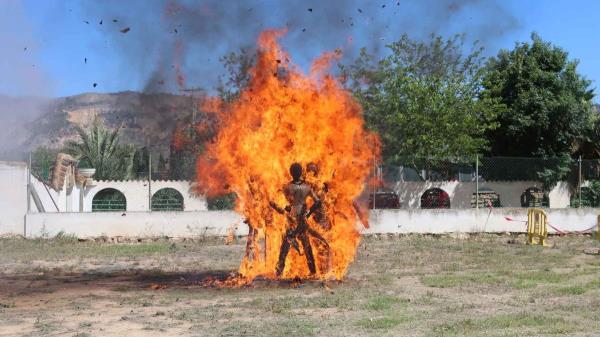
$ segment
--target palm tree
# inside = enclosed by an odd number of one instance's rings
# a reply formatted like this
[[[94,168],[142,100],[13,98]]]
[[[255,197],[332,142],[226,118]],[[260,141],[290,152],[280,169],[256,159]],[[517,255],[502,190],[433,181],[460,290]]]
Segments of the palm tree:
[[[96,168],[95,179],[100,180],[123,179],[130,179],[134,177],[134,158],[136,150],[133,145],[123,146],[119,145],[119,135],[120,127],[113,130],[106,128],[99,117],[96,116],[89,131],[85,130],[79,126],[74,127],[80,139],[76,141],[69,141],[66,145],[65,152],[75,157],[79,162],[79,167]]]

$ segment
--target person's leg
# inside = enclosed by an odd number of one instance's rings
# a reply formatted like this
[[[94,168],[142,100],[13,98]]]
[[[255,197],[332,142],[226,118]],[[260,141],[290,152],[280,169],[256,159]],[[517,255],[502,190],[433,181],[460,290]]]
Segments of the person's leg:
[[[303,245],[303,249],[306,257],[309,270],[311,274],[312,275],[316,274],[316,267],[312,249],[309,238],[307,234],[308,233],[304,233],[300,235],[300,239]]]
[[[280,277],[284,269],[285,265],[285,261],[290,248],[290,244],[287,238],[287,233],[283,236],[283,240],[281,245],[279,257],[278,262],[276,268],[276,277]]]

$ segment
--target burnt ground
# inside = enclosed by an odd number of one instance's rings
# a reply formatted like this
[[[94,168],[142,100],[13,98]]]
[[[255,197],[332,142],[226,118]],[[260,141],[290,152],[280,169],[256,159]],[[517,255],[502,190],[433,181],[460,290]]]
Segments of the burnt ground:
[[[83,241],[63,236],[47,240],[0,239],[0,336],[287,336],[549,336],[553,335],[600,336],[600,255],[593,255],[600,243],[588,236],[553,237],[549,240],[553,247],[546,248],[526,246],[524,236],[479,235],[473,236],[430,236],[410,235],[369,237],[364,239],[345,280],[341,282],[280,282],[260,280],[241,288],[222,288],[210,286],[212,280],[222,280],[234,273],[243,251],[243,239],[228,247],[218,239],[180,242],[169,240],[129,243],[114,243]]]

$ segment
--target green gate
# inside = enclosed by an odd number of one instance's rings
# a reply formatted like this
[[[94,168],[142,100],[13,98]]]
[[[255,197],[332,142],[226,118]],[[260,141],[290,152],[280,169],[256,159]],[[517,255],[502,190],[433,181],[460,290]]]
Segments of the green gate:
[[[100,191],[93,197],[92,204],[92,212],[112,212],[126,211],[126,199],[123,193],[118,190],[111,188],[105,188]]]
[[[172,188],[163,188],[154,193],[151,200],[151,207],[152,211],[183,211],[184,209],[183,197],[180,192]]]

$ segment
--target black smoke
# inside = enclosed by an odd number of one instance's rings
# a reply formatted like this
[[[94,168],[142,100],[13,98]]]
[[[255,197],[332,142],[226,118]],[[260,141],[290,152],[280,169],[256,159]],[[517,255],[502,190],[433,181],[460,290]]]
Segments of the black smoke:
[[[288,33],[282,42],[297,63],[304,66],[323,51],[342,48],[345,59],[354,59],[360,47],[366,47],[374,54],[386,52],[384,46],[405,33],[416,39],[426,38],[432,34],[447,35],[465,33],[468,42],[477,40],[485,47],[493,50],[498,39],[519,27],[518,21],[501,1],[481,0],[421,0],[379,1],[339,0],[315,1],[296,0],[288,1],[230,1],[216,0],[196,1],[174,0],[109,0],[82,2],[84,11],[91,21],[104,20],[105,24],[96,28],[105,33],[121,56],[123,76],[133,73],[144,78],[144,84],[138,89],[147,92],[177,91],[183,87],[200,87],[212,90],[223,71],[218,59],[226,53],[253,46],[260,31],[269,28],[288,28]],[[120,31],[127,27],[131,29],[125,34]]]

